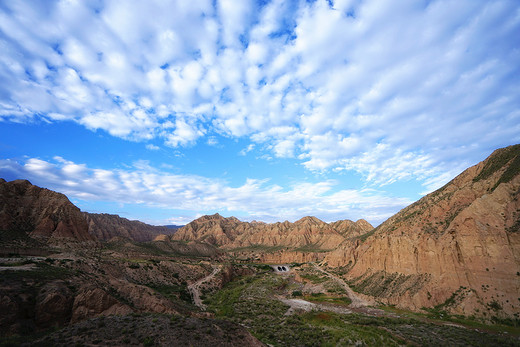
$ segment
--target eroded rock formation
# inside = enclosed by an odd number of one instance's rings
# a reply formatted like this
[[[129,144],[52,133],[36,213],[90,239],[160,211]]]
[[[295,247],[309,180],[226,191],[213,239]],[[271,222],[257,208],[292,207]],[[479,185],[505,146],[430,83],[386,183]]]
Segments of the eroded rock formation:
[[[84,212],[83,214],[88,224],[88,230],[90,234],[94,236],[99,240],[107,241],[115,237],[124,237],[134,241],[142,242],[151,241],[158,237],[165,235],[173,234],[176,230],[162,226],[154,226],[138,221],[132,221],[117,215],[105,214],[96,214]]]
[[[88,226],[80,210],[70,202],[65,195],[46,189],[35,186],[26,180],[18,180],[7,182],[3,178],[0,182],[0,231],[5,232],[8,237],[22,239],[27,235],[44,241],[48,243],[57,243],[67,240],[84,242],[85,241],[95,241],[94,237],[88,233]]]
[[[255,246],[289,248],[307,252],[330,250],[335,248],[348,237],[357,236],[373,228],[370,224],[363,220],[356,222],[345,220],[330,224],[324,222],[315,217],[305,217],[293,223],[287,221],[278,223],[242,222],[235,217],[225,218],[218,214],[210,216],[202,216],[179,230],[171,239],[189,241],[193,240],[202,241],[228,249],[235,249]]]
[[[325,260],[330,266],[345,267],[346,277],[356,284],[359,291],[378,296],[381,301],[407,308],[436,307],[460,314],[510,316],[520,311],[520,177],[520,144],[497,150],[486,160],[466,170],[446,185],[399,212],[382,224],[367,236],[346,241],[336,250],[327,255]]]

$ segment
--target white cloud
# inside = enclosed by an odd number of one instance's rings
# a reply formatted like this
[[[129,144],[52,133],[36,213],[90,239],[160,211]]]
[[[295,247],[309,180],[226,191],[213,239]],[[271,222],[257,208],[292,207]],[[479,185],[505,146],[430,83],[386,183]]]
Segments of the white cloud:
[[[195,124],[191,124],[184,119],[178,117],[175,122],[175,127],[172,133],[168,133],[164,136],[167,138],[166,144],[174,147],[187,145],[193,142],[203,135],[204,133],[202,130],[198,129]]]
[[[246,215],[249,220],[258,219],[268,221],[295,220],[307,215],[314,215],[327,221],[332,221],[348,218],[352,219],[365,218],[374,223],[379,223],[399,209],[410,203],[409,199],[392,197],[374,190],[335,190],[337,182],[330,180],[314,183],[301,183],[288,188],[283,188],[266,180],[248,179],[240,186],[230,186],[227,182],[194,175],[178,175],[165,172],[153,167],[146,161],[136,161],[132,168],[111,170],[92,168],[56,156],[51,162],[35,158],[29,158],[21,162],[10,160],[0,160],[0,176],[13,175],[29,179],[32,183],[61,192],[74,199],[115,202],[120,203],[138,203],[162,209],[185,211],[188,216],[202,210],[237,211]]]
[[[152,144],[147,144],[145,147],[150,150],[155,151],[160,149],[160,147]]]
[[[171,147],[188,146],[200,141],[211,142],[211,136],[240,137],[263,143],[264,156],[297,157],[310,170],[354,170],[363,174],[371,184],[384,184],[410,178],[423,180],[428,190],[435,178],[457,165],[474,163],[491,149],[520,141],[520,94],[519,4],[511,1],[447,1],[413,2],[342,1],[289,2],[278,0],[261,5],[248,1],[208,1],[185,2],[153,1],[47,2],[41,5],[16,1],[5,3],[0,11],[0,79],[0,120],[24,122],[42,119],[52,122],[72,120],[92,130],[101,129],[114,136],[135,140],[158,138]],[[287,129],[282,133],[271,129]]]
[[[255,147],[255,144],[249,144],[246,148],[242,149],[239,153],[239,155],[244,156],[248,153],[252,151]]]

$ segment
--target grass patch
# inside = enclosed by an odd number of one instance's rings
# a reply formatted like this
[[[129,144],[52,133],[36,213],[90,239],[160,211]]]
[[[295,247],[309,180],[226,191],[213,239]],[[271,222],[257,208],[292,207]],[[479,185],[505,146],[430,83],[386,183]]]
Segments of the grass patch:
[[[199,311],[199,308],[193,304],[191,296],[188,291],[186,286],[178,285],[166,285],[148,284],[147,286],[159,293],[166,298],[172,302],[177,310],[182,313],[187,314],[194,311]]]
[[[325,282],[329,280],[328,277],[312,273],[303,273],[299,275],[301,277],[308,280],[314,284],[317,284]]]
[[[287,287],[287,279],[271,274],[265,273],[260,275],[244,277],[229,283],[219,292],[208,299],[209,309],[216,313],[217,317],[227,319],[247,326],[252,333],[263,342],[275,346],[325,346],[354,344],[357,340],[367,345],[382,344],[390,346],[400,344],[387,333],[377,328],[369,327],[360,329],[363,333],[352,332],[349,326],[338,322],[337,314],[328,319],[328,313],[322,313],[323,316],[305,315],[284,316],[289,307],[278,300],[273,296],[283,294],[283,288]],[[328,327],[324,322],[319,321],[328,321]],[[380,335],[386,335],[382,340]],[[374,336],[373,340],[368,336]]]
[[[232,249],[230,249],[226,252],[232,253],[243,252],[253,252],[257,251],[267,253],[273,253],[284,249],[288,247],[282,246],[270,246],[258,244],[254,245],[240,247]]]
[[[362,241],[360,242],[364,242],[367,238],[371,236],[378,230],[379,226],[376,228],[375,228],[368,232],[364,234],[360,235],[356,237],[353,238]]]
[[[292,250],[294,252],[305,252],[318,253],[322,253],[331,251],[331,249],[321,249],[318,245],[314,244],[308,244]]]
[[[520,321],[511,319],[500,319],[496,317],[490,318],[495,324],[490,324],[473,317],[468,317],[457,315],[451,315],[445,311],[441,311],[443,312],[442,316],[437,312],[432,313],[431,310],[426,310],[428,313],[420,313],[397,308],[393,306],[380,306],[379,308],[385,311],[395,313],[404,318],[441,325],[447,322],[451,322],[465,327],[469,329],[477,329],[481,331],[485,331],[495,333],[506,333],[515,336],[520,337]],[[520,340],[517,344],[520,345]]]
[[[325,346],[348,345],[388,346],[421,345],[461,346],[476,345],[518,346],[518,340],[512,337],[444,325],[442,321],[427,321],[425,317],[413,316],[402,318],[377,317],[355,314],[341,314],[317,311],[285,316],[288,306],[275,299],[277,295],[286,295],[284,288],[291,287],[287,283],[288,279],[268,273],[264,273],[251,276],[243,277],[229,283],[221,290],[208,299],[209,309],[216,313],[217,317],[235,322],[246,326],[250,332],[264,343],[276,346]],[[319,294],[306,300],[314,299],[332,303],[344,300]]]
[[[30,270],[6,270],[2,272],[1,276],[2,280],[14,280],[29,279],[39,281],[45,281],[59,279],[66,279],[75,274],[75,272],[69,269],[53,266],[43,262],[41,263],[37,263],[35,268]]]
[[[488,178],[501,169],[507,164],[511,162],[492,189],[493,190],[501,183],[507,183],[520,172],[520,144],[510,146],[499,150],[493,156],[489,158],[486,164],[479,174],[472,181],[477,182]]]

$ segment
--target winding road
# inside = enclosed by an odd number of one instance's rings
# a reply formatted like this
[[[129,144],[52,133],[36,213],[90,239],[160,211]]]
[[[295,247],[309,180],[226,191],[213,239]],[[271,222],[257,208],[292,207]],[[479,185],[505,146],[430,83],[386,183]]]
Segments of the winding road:
[[[355,292],[348,286],[344,280],[328,272],[320,267],[316,263],[312,263],[315,268],[323,273],[338,283],[346,292],[348,296],[352,302],[348,307],[357,308],[366,307],[371,305],[369,302],[357,296]]]
[[[192,296],[194,304],[199,307],[202,311],[206,310],[206,305],[203,304],[201,299],[200,297],[201,295],[200,286],[204,283],[212,279],[221,269],[220,267],[215,267],[212,273],[205,277],[187,286],[190,293]]]

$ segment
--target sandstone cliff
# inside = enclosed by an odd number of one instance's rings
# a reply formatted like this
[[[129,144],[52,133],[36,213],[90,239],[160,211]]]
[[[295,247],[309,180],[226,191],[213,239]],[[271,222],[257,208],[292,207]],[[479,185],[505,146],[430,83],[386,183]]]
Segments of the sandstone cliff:
[[[331,227],[344,236],[348,238],[354,237],[356,236],[360,236],[372,230],[373,226],[370,223],[363,219],[354,222],[350,220],[342,220],[331,223],[330,224]]]
[[[151,241],[160,235],[167,235],[172,234],[177,230],[162,226],[154,226],[138,221],[131,221],[118,215],[104,214],[96,214],[84,212],[83,214],[88,224],[88,230],[90,234],[94,236],[99,240],[107,241],[115,237],[124,237],[134,241],[141,242]]]
[[[399,212],[367,235],[347,240],[336,250],[327,255],[325,260],[330,266],[341,267],[346,277],[359,291],[376,296],[380,301],[412,309],[427,307],[459,314],[485,316],[510,316],[520,313],[520,144],[497,150],[486,160],[466,170],[446,185]]]
[[[88,226],[80,210],[70,202],[65,195],[35,186],[26,180],[18,180],[7,182],[3,178],[0,182],[0,229],[3,241],[14,240],[22,240],[28,236],[53,244],[71,241],[93,241],[96,239],[88,233]]]
[[[278,223],[242,222],[235,217],[225,218],[218,214],[210,216],[204,216],[179,229],[171,239],[189,241],[203,241],[229,250],[234,249],[259,246],[298,249],[309,252],[335,249],[348,236],[357,236],[371,230],[372,226],[367,222],[362,220],[355,222],[344,220],[329,225],[315,217],[305,217],[293,223],[287,221]]]

